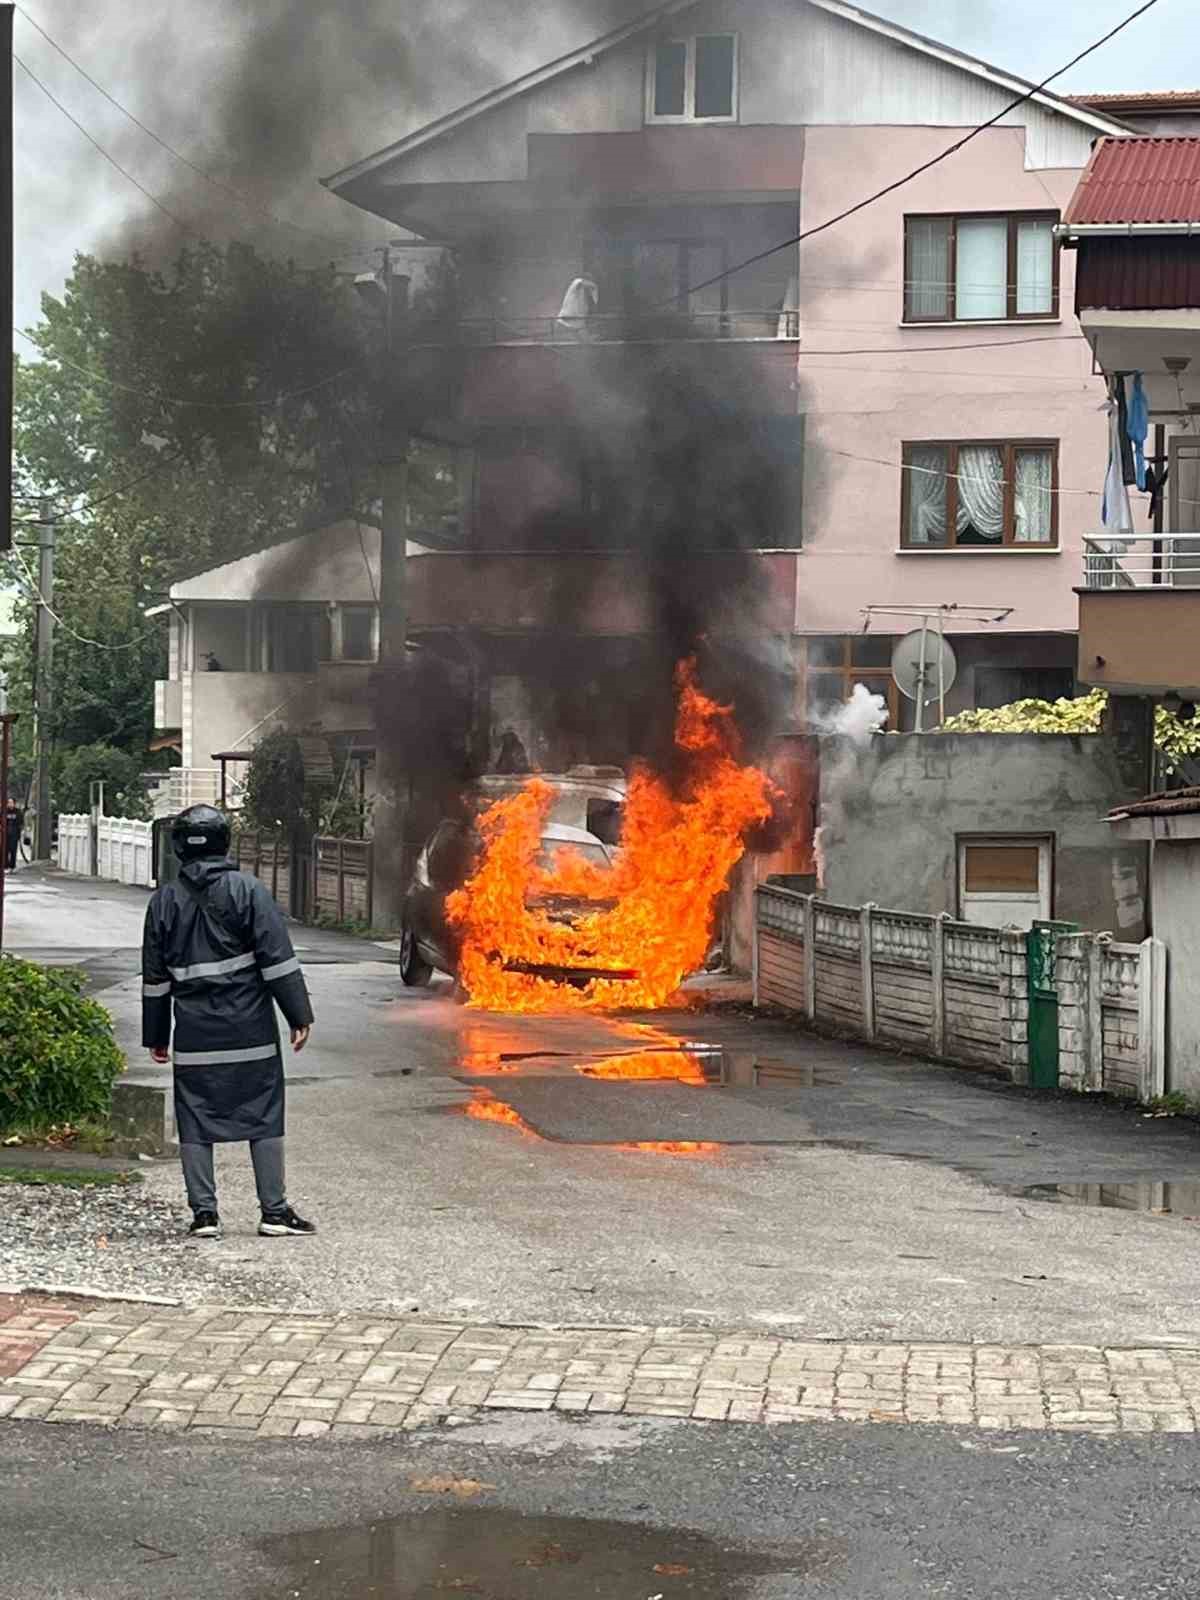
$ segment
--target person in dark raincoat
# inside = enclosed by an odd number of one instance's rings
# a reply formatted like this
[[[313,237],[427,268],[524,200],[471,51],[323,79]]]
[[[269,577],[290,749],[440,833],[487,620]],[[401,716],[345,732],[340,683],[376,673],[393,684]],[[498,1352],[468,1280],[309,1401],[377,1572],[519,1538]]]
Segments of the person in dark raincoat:
[[[214,807],[200,804],[181,813],[172,826],[172,845],[182,864],[177,882],[160,885],[147,908],[143,946],[143,1042],[157,1062],[165,1062],[173,1039],[175,1113],[194,1237],[216,1237],[220,1231],[213,1166],[213,1143],[249,1141],[262,1217],[257,1231],[264,1236],[303,1235],[317,1231],[287,1203],[284,1181],[284,1074],[275,1005],[284,1013],[297,1052],[307,1043],[313,1016],[306,985],[282,916],[266,887],[227,858],[231,831],[226,817]]]

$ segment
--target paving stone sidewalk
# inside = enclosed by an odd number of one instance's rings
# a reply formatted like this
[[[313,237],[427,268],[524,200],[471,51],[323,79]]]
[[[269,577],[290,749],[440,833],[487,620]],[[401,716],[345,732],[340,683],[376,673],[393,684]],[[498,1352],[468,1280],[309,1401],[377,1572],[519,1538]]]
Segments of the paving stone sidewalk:
[[[498,1410],[616,1413],[752,1423],[815,1420],[929,1423],[1110,1433],[1195,1432],[1200,1411],[1200,1348],[835,1343],[689,1330],[476,1326],[361,1315],[321,1317],[248,1311],[0,1296],[0,1417],[217,1432],[223,1435],[360,1438]]]

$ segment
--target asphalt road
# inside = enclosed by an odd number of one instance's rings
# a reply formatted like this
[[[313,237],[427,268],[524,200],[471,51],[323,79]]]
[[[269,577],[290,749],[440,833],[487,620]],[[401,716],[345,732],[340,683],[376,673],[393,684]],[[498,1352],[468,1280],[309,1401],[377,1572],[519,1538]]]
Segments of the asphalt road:
[[[769,1327],[814,1337],[1200,1343],[1200,1268],[1198,1135],[1194,1125],[1092,1100],[1021,1093],[988,1078],[817,1039],[791,1025],[722,1012],[673,1013],[646,1019],[489,1017],[453,1005],[445,988],[408,992],[398,981],[393,950],[297,927],[318,1021],[309,1050],[288,1062],[290,1196],[322,1229],[312,1241],[260,1241],[244,1150],[226,1146],[218,1159],[226,1239],[202,1246],[217,1283],[228,1273],[228,1299],[287,1306],[398,1309],[518,1321],[687,1323]],[[8,948],[83,963],[129,1050],[133,1077],[170,1084],[138,1047],[137,949],[146,894],[82,880],[19,872],[12,890]],[[108,1231],[105,1280],[136,1293],[157,1237],[152,1227],[130,1238]],[[606,1079],[608,1070],[673,1071],[662,1047],[684,1038],[710,1083]],[[157,1201],[182,1201],[176,1165],[147,1169],[146,1195]],[[46,1244],[46,1281],[87,1287],[87,1261],[56,1259]],[[463,1114],[482,1093],[508,1126]],[[1094,1208],[1073,1201],[1087,1187],[1120,1205]],[[655,1141],[701,1145],[678,1155],[637,1147]],[[1120,1207],[1169,1204],[1175,1216]],[[604,1065],[616,1054],[632,1059],[623,1070]]]
[[[481,1600],[576,1600],[929,1600],[1159,1600],[1197,1592],[1195,1445],[1191,1438],[1100,1439],[1077,1435],[989,1435],[958,1429],[810,1424],[781,1428],[596,1418],[585,1422],[520,1417],[372,1445],[256,1441],[249,1444],[6,1423],[0,1467],[0,1596],[19,1600],[407,1600],[459,1593]]]

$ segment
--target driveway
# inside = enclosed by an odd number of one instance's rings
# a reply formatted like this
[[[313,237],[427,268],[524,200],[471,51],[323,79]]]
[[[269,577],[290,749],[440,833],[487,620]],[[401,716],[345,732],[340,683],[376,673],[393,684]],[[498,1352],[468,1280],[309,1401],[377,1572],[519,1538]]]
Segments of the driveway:
[[[0,1277],[303,1309],[375,1309],[467,1319],[756,1327],[815,1338],[1200,1344],[1200,1254],[1197,1250],[1197,1137],[1194,1125],[1100,1102],[1018,1092],[992,1078],[819,1039],[791,1025],[719,1008],[633,1019],[488,1017],[454,1005],[445,986],[405,991],[388,948],[297,927],[318,1021],[309,1050],[288,1062],[290,1194],[321,1228],[311,1241],[259,1241],[245,1150],[228,1146],[218,1160],[226,1238],[217,1244],[180,1244],[186,1218],[176,1164],[148,1165],[143,1188],[107,1198],[103,1229],[87,1211],[36,1219],[0,1190]],[[145,893],[30,872],[15,882],[7,947],[82,964],[113,1015],[135,1079],[170,1084],[138,1046],[137,950]]]

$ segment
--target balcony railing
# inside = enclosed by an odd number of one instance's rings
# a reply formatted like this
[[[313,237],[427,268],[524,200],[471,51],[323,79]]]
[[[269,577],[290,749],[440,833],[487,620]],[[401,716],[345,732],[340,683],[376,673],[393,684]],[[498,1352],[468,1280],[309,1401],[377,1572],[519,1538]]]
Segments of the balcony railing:
[[[1200,589],[1200,535],[1199,531],[1172,533],[1133,533],[1120,536],[1101,534],[1084,537],[1083,587],[1088,590],[1146,589],[1164,587]]]
[[[736,310],[648,315],[618,313],[598,314],[583,318],[563,318],[556,316],[479,316],[460,319],[453,333],[462,344],[476,346],[504,344],[573,345],[649,341],[699,341],[769,339],[795,340],[799,338],[799,312],[777,308],[764,310]]]

